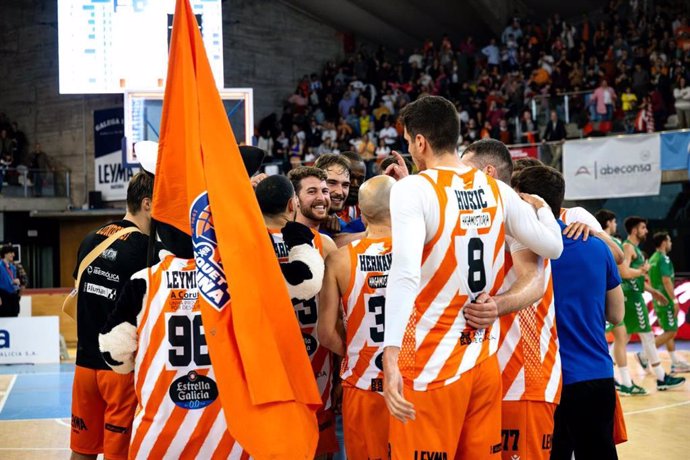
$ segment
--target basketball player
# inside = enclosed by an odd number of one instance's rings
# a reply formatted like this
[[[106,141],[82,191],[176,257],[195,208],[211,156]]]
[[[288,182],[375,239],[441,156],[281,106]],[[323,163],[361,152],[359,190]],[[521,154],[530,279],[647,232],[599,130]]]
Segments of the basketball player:
[[[625,258],[623,264],[625,271],[623,275],[623,290],[625,297],[625,310],[626,344],[629,340],[631,334],[638,333],[646,357],[636,354],[643,368],[648,368],[651,361],[651,369],[657,379],[657,390],[662,391],[678,387],[685,383],[685,378],[672,376],[666,373],[661,365],[651,328],[647,307],[642,295],[643,290],[648,290],[656,301],[665,306],[668,301],[666,297],[647,283],[645,277],[650,268],[638,246],[646,239],[648,231],[646,219],[635,216],[627,217],[624,223],[629,237],[623,243]]]
[[[502,291],[515,284],[532,280],[538,284],[538,302],[518,311],[505,314],[500,317],[500,331],[497,355],[502,378],[503,395],[501,424],[502,442],[502,456],[504,460],[516,458],[535,459],[549,459],[554,413],[560,399],[561,369],[556,326],[550,261],[542,259],[512,238],[506,236],[506,277]],[[463,152],[462,161],[505,183],[509,183],[514,175],[510,152],[501,142],[491,139],[484,139],[473,143]],[[545,352],[541,353],[542,345],[546,343]]]
[[[333,373],[334,365],[332,353],[326,348],[320,345],[316,337],[316,327],[318,320],[318,295],[305,300],[293,299],[293,303],[318,386],[322,396],[323,407],[317,414],[320,432],[316,454],[317,458],[323,458],[338,451],[338,445],[335,428],[335,414],[333,408]],[[327,217],[330,204],[329,189],[326,183],[326,173],[317,167],[300,167],[290,171],[288,177],[295,190],[298,206],[296,220],[310,228],[314,237],[312,245],[318,249],[323,259],[336,250],[335,243],[326,235],[319,233],[319,224]],[[282,207],[286,211],[292,197],[285,188],[282,194],[277,194],[272,200],[265,196],[259,187],[270,178],[257,185],[257,195],[262,210],[272,208],[277,209]],[[283,237],[277,228],[268,226],[278,258],[284,260],[284,255],[280,250]]]
[[[679,304],[674,292],[675,274],[673,264],[668,256],[672,246],[671,236],[666,232],[659,232],[654,234],[653,239],[656,251],[650,258],[650,267],[649,276],[652,287],[663,293],[667,301],[665,306],[654,300],[654,308],[660,325],[664,332],[655,338],[656,348],[665,344],[672,361],[671,372],[690,372],[689,364],[677,356],[674,337],[678,334],[678,323],[677,319]]]
[[[321,225],[320,231],[327,232],[331,236],[338,235],[347,224],[339,217],[339,213],[347,212],[346,201],[349,195],[350,181],[350,163],[348,159],[338,154],[323,154],[317,158],[314,167],[324,170],[327,176],[326,184],[328,185],[331,202],[328,217]]]
[[[348,159],[350,163],[350,184],[349,193],[346,202],[346,207],[338,214],[340,218],[348,224],[359,219],[359,228],[356,227],[349,230],[351,232],[356,232],[365,230],[360,219],[361,213],[359,206],[359,189],[361,185],[366,179],[366,166],[360,155],[355,152],[350,151],[346,151],[339,154]],[[344,229],[342,231],[348,231]]]
[[[153,190],[153,176],[142,171],[130,180],[127,191],[127,211],[123,219],[105,225],[89,234],[81,243],[73,276],[76,280],[83,259],[102,242],[111,235],[126,228],[135,231],[121,236],[100,254],[84,271],[80,280],[77,310],[77,354],[72,399],[72,427],[70,445],[73,460],[90,458],[95,460],[99,453],[104,453],[105,458],[121,459],[127,458],[137,400],[133,391],[134,380],[132,375],[121,375],[114,373],[102,358],[98,343],[98,333],[105,324],[108,316],[116,307],[116,300],[131,275],[147,266],[148,233],[151,227],[151,205]]]
[[[384,395],[391,415],[389,438],[392,458],[499,458],[502,445],[500,428],[501,408],[500,374],[495,353],[499,336],[491,329],[501,306],[494,297],[502,284],[505,234],[513,236],[543,257],[558,258],[563,247],[559,226],[544,200],[524,195],[538,209],[537,213],[508,186],[463,163],[455,152],[460,129],[454,105],[442,97],[426,96],[406,106],[399,114],[412,158],[421,173],[401,180],[394,185],[391,194],[391,213],[393,254],[387,294],[388,305],[395,305],[385,317],[384,364]]]
[[[621,320],[623,315],[623,297],[618,271],[611,253],[603,242],[597,238],[574,240],[563,235],[564,250],[560,258],[552,261],[553,291],[563,373],[563,386],[560,404],[555,413],[553,447],[550,458],[556,460],[570,460],[574,451],[575,458],[617,459],[614,437],[614,418],[616,403],[612,364],[604,334],[604,318],[615,324]],[[540,193],[555,213],[560,211],[565,189],[565,183],[561,174],[553,168],[545,166],[525,168],[517,177],[516,190],[529,193]],[[565,224],[561,221],[560,225],[564,230]]]
[[[326,264],[326,275],[320,298],[318,337],[322,344],[337,354],[345,358],[341,370],[343,390],[343,410],[345,445],[348,458],[357,459],[388,459],[388,431],[389,415],[382,394],[383,387],[382,352],[387,277],[390,268],[391,246],[389,201],[391,188],[395,180],[389,176],[377,176],[365,182],[359,190],[359,201],[363,218],[367,225],[366,236],[337,250],[328,257]],[[341,335],[341,298],[344,311],[345,341]]]
[[[615,365],[618,367],[620,380],[616,386],[617,390],[621,396],[645,396],[649,394],[646,389],[636,384],[632,379],[627,363],[627,349],[628,337],[624,321],[614,325],[609,323],[606,325],[606,332],[612,332],[614,338],[613,347],[613,357]],[[601,226],[611,239],[616,244],[623,250],[623,242],[615,236],[617,229],[617,223],[616,216],[611,210],[601,209],[594,215]],[[619,273],[624,281],[626,274],[634,274],[629,267],[620,262],[618,266]]]

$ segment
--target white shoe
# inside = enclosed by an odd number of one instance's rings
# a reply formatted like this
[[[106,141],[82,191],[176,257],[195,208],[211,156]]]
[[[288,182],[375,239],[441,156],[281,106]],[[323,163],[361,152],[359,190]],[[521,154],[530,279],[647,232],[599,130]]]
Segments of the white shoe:
[[[671,366],[671,372],[674,373],[685,373],[690,372],[690,364],[684,361],[678,361],[680,362],[673,363]]]

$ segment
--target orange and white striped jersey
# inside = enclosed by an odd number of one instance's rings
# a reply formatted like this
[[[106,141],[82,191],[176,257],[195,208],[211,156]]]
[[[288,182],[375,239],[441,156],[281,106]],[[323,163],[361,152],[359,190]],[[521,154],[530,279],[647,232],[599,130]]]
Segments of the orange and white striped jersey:
[[[544,258],[545,293],[541,300],[519,311],[499,317],[500,325],[499,346],[497,355],[502,375],[503,389],[503,401],[539,401],[557,404],[560,400],[561,384],[561,364],[555,318],[555,310],[550,260]],[[506,291],[517,279],[510,251],[506,251],[506,277],[500,292]]]
[[[300,327],[306,348],[323,402],[323,410],[329,409],[332,403],[331,396],[333,377],[333,357],[331,352],[326,348],[320,345],[316,336],[316,326],[318,318],[318,295],[308,300],[301,300],[293,299],[293,305]],[[271,237],[276,255],[281,263],[288,262],[288,249],[280,229],[268,229]],[[312,228],[314,236],[313,244],[319,251],[323,258],[323,241],[320,233]]]
[[[154,267],[142,270],[133,275],[132,280],[143,279],[147,285],[147,292],[143,300],[143,307],[137,318],[138,350],[135,360],[135,390],[138,400],[129,455],[130,459],[162,458],[217,459],[248,459],[249,455],[234,440],[228,432],[207,348],[199,305],[197,301],[198,290],[194,261],[169,255]]]
[[[501,193],[494,179],[475,169],[468,169],[463,172],[449,169],[429,169],[418,175],[427,180],[433,188],[441,219],[435,234],[423,247],[420,289],[414,303],[414,310],[405,332],[399,357],[400,370],[406,382],[412,382],[414,390],[427,390],[447,385],[459,379],[461,375],[489,357],[497,348],[497,333],[491,328],[477,330],[467,325],[461,309],[483,291],[494,295],[502,285],[504,257],[504,211]]]
[[[387,280],[392,258],[390,237],[375,239],[366,238],[348,244],[350,260],[350,283],[342,297],[346,335],[346,355],[342,365],[341,374],[343,385],[359,388],[364,390],[383,391],[383,372],[382,357],[384,334],[385,305]]]

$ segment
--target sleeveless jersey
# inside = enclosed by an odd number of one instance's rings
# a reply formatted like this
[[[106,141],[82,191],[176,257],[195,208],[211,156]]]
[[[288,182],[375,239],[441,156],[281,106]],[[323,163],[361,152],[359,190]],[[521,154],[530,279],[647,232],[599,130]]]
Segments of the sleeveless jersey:
[[[299,300],[293,299],[293,304],[298,320],[306,348],[323,402],[323,410],[329,409],[332,403],[331,398],[333,367],[331,351],[319,345],[316,335],[316,327],[318,316],[318,295],[308,300]],[[288,248],[284,242],[282,232],[278,229],[269,229],[274,249],[280,263],[288,262]],[[314,235],[313,244],[323,258],[323,244],[321,234],[312,229]]]
[[[199,303],[194,261],[169,255],[154,267],[138,271],[132,278],[144,279],[147,284],[147,294],[144,298],[144,305],[137,319],[139,344],[135,360],[135,389],[138,405],[133,424],[129,458],[244,459],[250,458],[233,439],[228,432],[206,344]]]
[[[627,290],[641,293],[644,291],[645,275],[638,277],[630,279],[622,279],[622,287]],[[645,262],[645,258],[642,252],[637,245],[627,239],[623,242],[632,245],[635,251],[636,257],[632,260],[630,264],[630,268],[637,269],[643,266]]]
[[[505,238],[503,201],[497,184],[494,179],[475,169],[460,172],[448,169],[429,169],[420,174],[432,185],[439,208],[439,226],[434,236],[425,245],[423,250],[419,293],[415,300],[414,307],[404,334],[399,359],[399,366],[404,379],[417,391],[438,388],[457,381],[463,373],[473,368],[495,353],[498,343],[498,320],[492,327],[477,330],[467,325],[462,309],[483,291],[494,296],[503,283],[504,247]]]
[[[502,376],[504,401],[542,401],[556,404],[560,401],[561,383],[561,364],[556,326],[554,298],[550,259],[543,260],[545,275],[545,293],[541,300],[519,311],[500,317],[500,335],[497,355]],[[501,291],[507,291],[517,278],[513,265],[511,254],[506,252],[506,278]]]
[[[344,385],[372,391],[383,391],[383,383],[382,346],[384,338],[385,298],[387,282],[392,258],[391,249],[391,237],[375,239],[364,238],[348,245],[350,260],[350,283],[342,298],[344,323],[346,332],[346,355],[342,365],[341,375]]]

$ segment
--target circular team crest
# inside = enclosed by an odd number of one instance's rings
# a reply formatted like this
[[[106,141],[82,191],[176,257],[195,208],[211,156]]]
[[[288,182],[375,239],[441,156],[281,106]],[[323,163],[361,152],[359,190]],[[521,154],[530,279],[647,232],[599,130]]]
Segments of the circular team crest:
[[[197,283],[199,294],[207,302],[219,311],[223,309],[230,301],[230,296],[228,289],[227,281],[220,258],[215,230],[207,192],[203,192],[195,199],[190,208],[190,219],[195,257]]]

